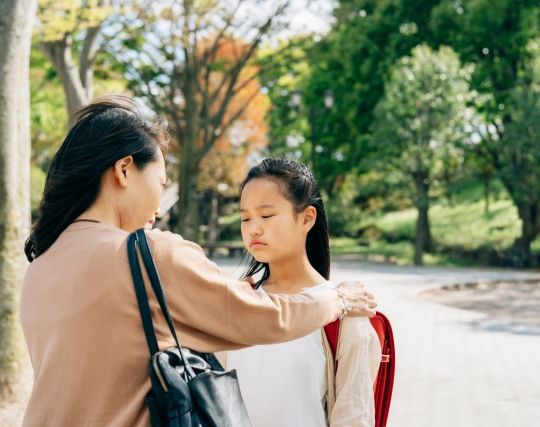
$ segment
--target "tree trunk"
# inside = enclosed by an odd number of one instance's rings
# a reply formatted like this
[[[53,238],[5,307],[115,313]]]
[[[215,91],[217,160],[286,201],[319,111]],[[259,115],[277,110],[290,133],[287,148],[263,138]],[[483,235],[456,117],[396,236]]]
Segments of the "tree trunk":
[[[522,194],[526,194],[527,188],[519,187],[515,177],[504,173],[499,169],[501,181],[512,199],[517,209],[519,218],[522,222],[522,226],[521,235],[514,242],[512,246],[514,253],[514,259],[509,260],[512,266],[517,267],[529,267],[533,266],[534,262],[531,249],[531,244],[540,232],[540,202],[538,197],[530,197],[524,198]]]
[[[189,67],[187,67],[183,90],[186,105],[191,107],[185,109],[185,124],[183,128],[177,123],[177,127],[181,148],[179,181],[178,220],[178,227],[177,231],[187,240],[198,241],[199,215],[199,202],[197,186],[201,159],[201,148],[197,147],[198,138],[201,126],[198,114],[199,109],[196,97],[197,83],[197,78],[196,71]],[[208,126],[208,123],[204,123],[203,126]]]
[[[531,248],[532,241],[538,236],[540,229],[539,207],[534,204],[524,204],[519,206],[518,207],[518,213],[522,223],[522,232],[520,237],[515,240],[514,245],[518,255],[517,263],[516,267],[532,267],[534,264]]]
[[[193,162],[190,156],[182,156],[180,163],[179,190],[178,211],[179,216],[177,226],[177,232],[182,235],[185,239],[193,241],[198,241],[199,218],[199,206],[197,186],[199,168],[198,163]]]
[[[414,176],[414,181],[416,192],[416,207],[418,212],[415,235],[415,248],[414,261],[415,265],[423,265],[423,252],[432,250],[432,242],[428,212],[429,208],[429,201],[428,197],[429,189],[428,173],[424,171],[419,171]]]
[[[217,191],[211,191],[210,213],[209,217],[208,230],[208,243],[216,243],[219,238],[219,194]]]
[[[488,174],[483,177],[484,199],[484,214],[488,214],[490,210],[490,205],[491,183],[491,178]]]
[[[450,207],[454,206],[453,194],[452,183],[452,174],[450,170],[449,166],[445,166],[443,173],[444,191],[445,196]]]
[[[72,40],[70,34],[63,38],[64,39],[42,43],[42,48],[45,54],[53,65],[61,81],[65,96],[68,112],[68,118],[76,110],[86,104],[90,100],[82,83],[80,76],[82,75],[86,76],[86,73],[78,70],[73,60],[71,51],[72,47]]]
[[[18,315],[19,291],[26,263],[23,251],[24,242],[29,232],[30,212],[30,168],[29,66],[32,26],[38,0],[4,0],[0,5],[0,192],[0,392],[0,401],[13,395],[21,364],[22,346]]]

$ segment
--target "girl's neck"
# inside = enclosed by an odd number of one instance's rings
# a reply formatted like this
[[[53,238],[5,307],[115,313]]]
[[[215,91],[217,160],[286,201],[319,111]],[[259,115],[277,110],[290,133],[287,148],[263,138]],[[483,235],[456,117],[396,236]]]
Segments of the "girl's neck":
[[[290,258],[271,263],[269,264],[270,274],[269,278],[264,283],[265,290],[274,293],[286,293],[291,294],[300,292],[305,289],[324,282],[326,279],[317,272],[309,262],[306,253],[300,257]]]

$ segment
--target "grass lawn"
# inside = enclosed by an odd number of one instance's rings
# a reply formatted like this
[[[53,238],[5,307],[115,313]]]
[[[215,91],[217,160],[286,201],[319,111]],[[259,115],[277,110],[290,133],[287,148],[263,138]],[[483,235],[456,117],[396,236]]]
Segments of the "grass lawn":
[[[488,212],[486,212],[482,195],[482,188],[477,185],[470,185],[462,189],[455,197],[452,206],[445,200],[432,202],[429,214],[432,235],[439,248],[457,248],[468,251],[482,249],[502,250],[508,248],[519,235],[521,224],[514,206],[508,196],[500,186],[497,187]],[[415,208],[401,211],[377,214],[366,218],[359,224],[359,229],[368,231],[367,238],[359,239],[338,237],[332,239],[331,246],[333,255],[356,254],[363,258],[378,261],[385,261],[401,264],[411,264],[413,259],[415,226],[417,214]],[[470,262],[442,254],[426,254],[424,261],[426,265],[469,265]],[[533,250],[540,251],[540,239],[533,242]]]

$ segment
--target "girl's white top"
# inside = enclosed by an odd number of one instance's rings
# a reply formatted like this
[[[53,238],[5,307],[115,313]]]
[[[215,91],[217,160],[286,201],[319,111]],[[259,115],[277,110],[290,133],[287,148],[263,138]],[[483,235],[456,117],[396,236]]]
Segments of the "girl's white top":
[[[227,369],[236,369],[241,390],[253,427],[326,427],[325,403],[327,388],[326,355],[323,347],[321,330],[319,329],[310,334],[295,340],[278,344],[256,346],[240,350],[227,352]],[[334,287],[331,282],[325,282],[311,288],[307,292],[313,292]]]

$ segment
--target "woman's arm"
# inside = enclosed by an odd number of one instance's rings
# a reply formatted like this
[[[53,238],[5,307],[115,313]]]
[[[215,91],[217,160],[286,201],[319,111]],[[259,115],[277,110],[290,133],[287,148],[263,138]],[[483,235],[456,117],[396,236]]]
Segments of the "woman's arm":
[[[381,351],[379,341],[376,334],[367,318],[345,318],[341,325],[336,359],[337,367],[335,381],[336,400],[330,414],[330,427],[337,427],[353,426],[361,427],[373,427],[375,422],[374,397],[373,386],[381,358]]]
[[[342,304],[334,289],[310,294],[287,295],[267,294],[253,291],[249,283],[236,280],[207,258],[199,246],[171,233],[154,230],[147,233],[149,242],[167,297],[173,319],[185,345],[200,351],[215,351],[239,348],[250,345],[276,343],[304,336],[336,318],[342,312]]]

